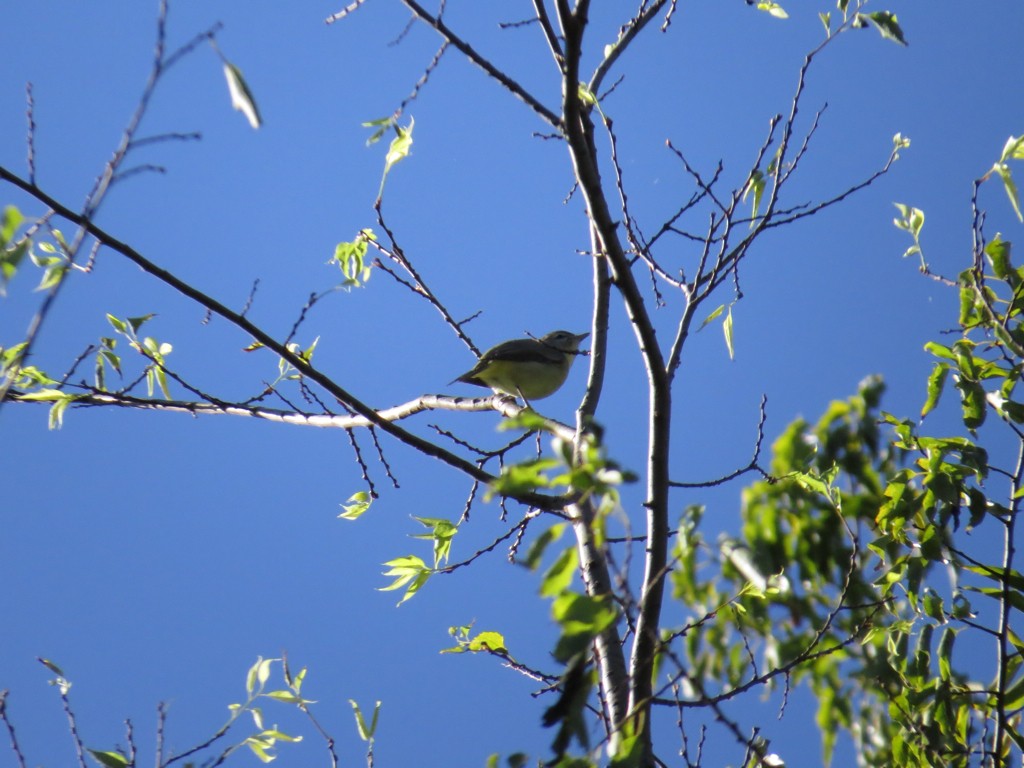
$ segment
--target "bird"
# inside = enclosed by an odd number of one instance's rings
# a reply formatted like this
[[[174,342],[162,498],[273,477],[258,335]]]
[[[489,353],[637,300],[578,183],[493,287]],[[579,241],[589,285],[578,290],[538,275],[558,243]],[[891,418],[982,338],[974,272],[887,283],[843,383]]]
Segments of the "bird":
[[[448,384],[461,382],[490,388],[498,392],[521,397],[526,401],[541,399],[554,394],[563,384],[577,354],[582,354],[579,350],[579,345],[589,334],[576,334],[561,329],[547,334],[539,339],[534,338],[516,339],[503,342],[485,351],[474,367]]]

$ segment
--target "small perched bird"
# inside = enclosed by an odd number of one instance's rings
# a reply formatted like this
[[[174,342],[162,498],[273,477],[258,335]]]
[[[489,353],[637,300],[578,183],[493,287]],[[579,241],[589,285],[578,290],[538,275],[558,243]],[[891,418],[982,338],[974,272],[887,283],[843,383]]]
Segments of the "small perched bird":
[[[579,345],[589,334],[576,334],[561,330],[550,333],[539,339],[528,338],[506,341],[486,350],[472,369],[449,383],[463,382],[493,389],[528,401],[548,397],[558,390],[565,381],[574,359],[579,352]]]

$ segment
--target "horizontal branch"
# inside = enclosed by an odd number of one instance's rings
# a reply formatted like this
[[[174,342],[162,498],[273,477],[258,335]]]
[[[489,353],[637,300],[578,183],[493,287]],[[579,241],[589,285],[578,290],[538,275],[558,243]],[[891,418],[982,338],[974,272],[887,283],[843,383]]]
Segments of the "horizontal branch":
[[[77,396],[71,407],[94,407],[109,406],[174,413],[186,413],[194,416],[205,415],[225,415],[247,417],[285,424],[323,428],[356,429],[379,425],[380,421],[395,422],[425,411],[445,410],[467,412],[495,411],[508,419],[520,414],[525,409],[512,396],[497,394],[480,398],[453,397],[441,395],[425,395],[389,408],[375,411],[376,419],[356,414],[310,413],[237,403],[166,400],[143,398],[123,393],[94,392]],[[549,419],[548,425],[552,432],[567,440],[573,439],[575,433],[569,426]],[[16,402],[50,405],[51,401],[43,401],[12,389],[6,399]]]
[[[404,444],[422,454],[436,459],[480,482],[492,484],[497,478],[469,461],[430,441],[378,416],[376,410],[364,403],[302,357],[245,317],[154,263],[126,243],[108,233],[86,217],[65,206],[34,184],[0,165],[0,180],[9,182],[49,208],[57,215],[80,227],[107,247],[133,262],[144,271],[224,319],[278,355],[309,380],[314,382],[339,401]],[[521,503],[543,509],[562,509],[572,499],[535,492],[526,492],[507,495]]]

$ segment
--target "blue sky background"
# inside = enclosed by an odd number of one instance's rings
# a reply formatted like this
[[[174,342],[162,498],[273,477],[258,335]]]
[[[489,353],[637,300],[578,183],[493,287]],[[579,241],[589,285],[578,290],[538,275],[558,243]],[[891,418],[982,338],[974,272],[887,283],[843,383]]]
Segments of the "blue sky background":
[[[464,479],[384,438],[383,446],[402,488],[394,490],[374,466],[382,498],[358,523],[336,520],[340,503],[364,486],[344,434],[239,419],[94,410],[71,410],[61,431],[47,431],[45,408],[6,405],[0,413],[7,481],[0,509],[1,614],[0,681],[30,765],[66,765],[73,758],[59,702],[35,656],[51,657],[67,671],[87,746],[106,750],[123,741],[123,718],[132,717],[144,755],[151,750],[156,703],[171,702],[167,744],[179,751],[209,736],[243,694],[244,673],[257,656],[288,655],[311,670],[306,688],[347,765],[362,755],[346,699],[383,702],[376,765],[481,765],[492,752],[546,754],[552,735],[537,724],[547,701],[529,698],[534,685],[490,659],[440,655],[451,624],[503,631],[513,654],[544,668],[553,633],[536,575],[506,564],[503,550],[429,586],[398,609],[380,563],[403,554],[430,555],[411,516],[458,518],[469,487]],[[868,9],[896,11],[911,44],[904,49],[867,30],[836,41],[811,71],[800,126],[829,104],[787,203],[820,199],[840,192],[883,165],[897,131],[914,142],[890,175],[832,211],[765,236],[740,272],[745,296],[735,309],[736,357],[730,361],[717,324],[691,339],[678,386],[674,476],[681,481],[717,477],[749,460],[762,392],[767,395],[769,439],[799,414],[811,419],[873,372],[890,382],[884,408],[905,417],[919,413],[930,362],[921,345],[956,322],[956,297],[899,257],[910,241],[890,224],[898,201],[925,209],[924,249],[936,270],[954,275],[970,258],[970,183],[992,165],[1008,136],[1024,131],[1019,82],[1024,5],[983,1],[955,13],[895,0]],[[114,186],[97,223],[159,264],[238,310],[259,280],[250,319],[283,338],[309,296],[341,282],[329,261],[336,243],[375,223],[372,207],[383,165],[383,144],[367,149],[364,122],[392,113],[440,44],[431,30],[416,27],[395,47],[408,15],[398,3],[375,0],[338,25],[322,24],[339,4],[242,2],[174,2],[168,30],[172,48],[221,20],[220,49],[244,71],[266,121],[256,132],[230,107],[218,58],[204,45],[166,75],[140,135],[197,130],[202,141],[153,145],[133,159],[167,167]],[[406,253],[457,318],[483,312],[468,328],[480,347],[528,332],[588,328],[590,283],[585,221],[578,198],[564,204],[572,176],[564,145],[532,136],[547,129],[530,111],[450,51],[407,114],[416,117],[413,152],[389,177],[383,211]],[[664,144],[668,138],[705,174],[722,159],[728,188],[742,184],[773,113],[787,112],[801,59],[823,36],[817,13],[835,4],[790,2],[790,20],[777,21],[736,1],[681,2],[669,34],[650,33],[620,62],[625,79],[603,106],[615,123],[633,210],[650,232],[691,193],[691,182]],[[0,87],[0,164],[25,172],[25,82],[34,83],[38,180],[41,188],[74,208],[108,159],[142,90],[152,57],[156,3],[57,4],[13,0],[5,6],[5,65]],[[251,397],[277,375],[273,355],[241,352],[250,340],[109,252],[103,252],[92,275],[74,274],[47,322],[34,362],[56,376],[90,343],[112,332],[104,317],[158,313],[143,330],[176,346],[167,363],[194,384],[225,399]],[[378,272],[364,289],[333,294],[316,305],[297,336],[301,344],[320,336],[315,363],[362,400],[383,408],[426,393],[479,394],[447,383],[474,360],[428,305]],[[557,108],[557,73],[536,28],[498,29],[530,15],[530,4],[447,3],[446,22],[552,108]],[[645,397],[639,355],[617,304],[602,420],[611,454],[629,468],[643,466]],[[781,756],[811,765],[809,701],[797,692],[780,722],[777,700],[743,699],[728,709],[745,727],[761,726]],[[40,300],[27,269],[0,304],[0,346],[18,341]],[[738,529],[739,484],[720,491],[678,495],[676,504],[707,503],[705,537]],[[477,504],[452,553],[458,561],[506,530],[495,504]],[[412,422],[422,435],[435,423],[496,446],[496,414],[421,415]],[[995,230],[1014,240],[1020,230],[1001,189],[990,183],[981,197]],[[581,366],[541,411],[567,421],[584,387]],[[590,34],[590,65],[624,19],[600,7]],[[322,760],[322,745],[311,736],[280,754],[285,766]],[[707,764],[738,764],[743,750],[719,741]],[[266,707],[268,722],[309,733],[290,712]],[[677,242],[661,258],[686,267],[697,252]],[[662,338],[671,338],[678,301],[658,315]],[[0,200],[39,214],[39,208],[7,186]],[[661,752],[669,757],[676,736],[664,733]]]

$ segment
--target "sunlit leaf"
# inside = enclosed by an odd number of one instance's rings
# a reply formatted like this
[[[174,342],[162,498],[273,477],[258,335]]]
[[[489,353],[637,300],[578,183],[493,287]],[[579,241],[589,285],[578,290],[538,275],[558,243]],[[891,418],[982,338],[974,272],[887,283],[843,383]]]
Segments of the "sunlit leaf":
[[[868,13],[860,13],[856,14],[853,27],[863,27],[869,24],[875,27],[885,39],[889,39],[902,45],[908,44],[898,23],[896,14],[888,11],[879,11]]]
[[[108,768],[125,768],[128,764],[128,759],[123,755],[117,752],[109,751],[101,751],[88,749],[88,751],[93,758],[102,765]]]
[[[352,707],[357,726],[357,730],[362,741],[369,741],[373,739],[377,725],[382,702],[376,701],[371,722],[368,726],[363,714],[357,702],[349,698],[349,702]]]
[[[245,80],[240,69],[225,59],[223,65],[224,74],[228,84],[232,107],[243,113],[253,129],[258,129],[263,123],[261,116],[252,93]]]
[[[727,315],[723,322],[723,331],[730,359],[734,359],[733,326],[733,315],[731,305],[728,310]]]
[[[757,9],[763,11],[776,18],[783,19],[788,18],[788,14],[777,2],[767,2],[763,1],[756,4]]]
[[[368,510],[372,504],[372,500],[369,493],[365,491],[359,491],[348,498],[347,503],[342,505],[344,512],[338,515],[339,518],[349,520],[356,520]]]

